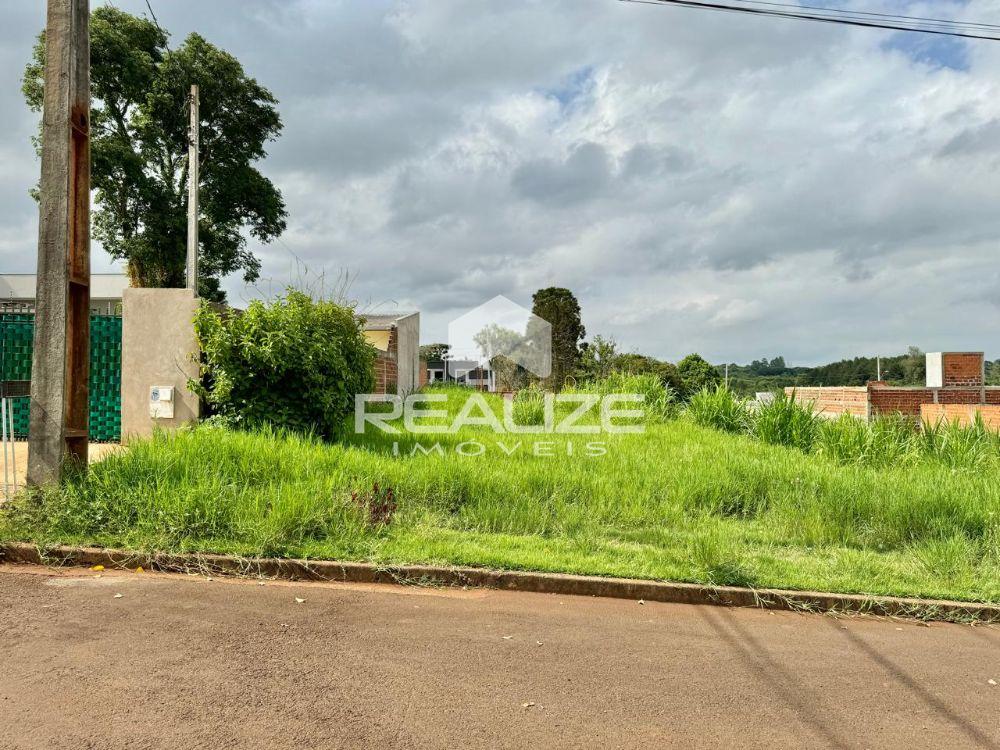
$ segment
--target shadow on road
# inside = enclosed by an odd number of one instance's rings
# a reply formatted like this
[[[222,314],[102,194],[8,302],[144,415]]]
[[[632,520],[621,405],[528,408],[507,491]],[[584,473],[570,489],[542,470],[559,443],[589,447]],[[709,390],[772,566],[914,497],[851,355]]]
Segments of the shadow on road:
[[[854,647],[864,653],[867,657],[878,665],[893,678],[903,685],[937,715],[951,724],[977,745],[986,748],[996,748],[1000,747],[966,718],[952,709],[901,667],[871,644],[850,630],[841,628],[837,623],[831,620],[830,626]]]
[[[820,702],[797,677],[769,655],[756,638],[737,622],[736,618],[728,617],[724,611],[708,607],[698,607],[699,614],[749,669],[793,710],[799,719],[823,739],[828,746],[836,748],[849,748],[853,746],[841,738],[816,709]]]

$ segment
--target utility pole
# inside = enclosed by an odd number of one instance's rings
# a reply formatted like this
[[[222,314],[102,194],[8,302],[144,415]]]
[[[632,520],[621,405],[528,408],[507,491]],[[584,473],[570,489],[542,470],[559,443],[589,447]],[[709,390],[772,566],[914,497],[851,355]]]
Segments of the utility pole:
[[[200,119],[199,110],[199,85],[192,85],[190,95],[189,151],[188,158],[188,223],[187,246],[187,287],[197,295],[199,232],[199,160]]]
[[[89,0],[48,0],[47,9],[37,281],[31,390],[28,482],[35,486],[58,480],[67,461],[87,465],[89,407],[90,205],[90,85]]]

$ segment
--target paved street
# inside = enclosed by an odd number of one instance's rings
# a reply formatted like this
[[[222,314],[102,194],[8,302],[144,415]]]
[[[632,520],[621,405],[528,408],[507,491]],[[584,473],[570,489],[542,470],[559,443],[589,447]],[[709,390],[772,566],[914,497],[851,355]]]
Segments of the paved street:
[[[203,577],[63,571],[0,566],[0,748],[187,748],[664,747],[1000,747],[1000,684],[1000,635],[1000,629],[938,624],[929,627],[894,621],[526,594],[333,584],[207,580]]]

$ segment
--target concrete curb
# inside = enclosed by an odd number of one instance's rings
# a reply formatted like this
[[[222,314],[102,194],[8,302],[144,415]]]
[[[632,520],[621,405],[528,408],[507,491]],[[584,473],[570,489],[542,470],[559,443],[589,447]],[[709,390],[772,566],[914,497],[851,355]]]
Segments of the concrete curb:
[[[367,563],[266,558],[252,559],[212,554],[139,553],[100,548],[58,546],[44,549],[25,543],[0,544],[0,557],[4,562],[56,566],[101,566],[123,569],[139,567],[167,572],[191,572],[293,580],[440,586],[461,586],[527,592],[628,599],[660,602],[764,608],[777,610],[852,613],[958,622],[1000,622],[1000,605],[924,599],[855,595],[773,589],[756,589],[565,574],[424,565],[383,566]]]

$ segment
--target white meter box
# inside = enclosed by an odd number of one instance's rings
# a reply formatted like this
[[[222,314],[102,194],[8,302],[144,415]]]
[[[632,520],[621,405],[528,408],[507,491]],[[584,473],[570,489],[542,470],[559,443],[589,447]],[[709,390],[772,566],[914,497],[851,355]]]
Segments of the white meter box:
[[[174,386],[152,386],[150,390],[149,409],[150,417],[156,419],[170,419],[174,418]]]

